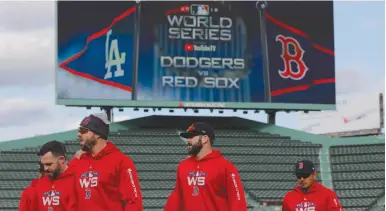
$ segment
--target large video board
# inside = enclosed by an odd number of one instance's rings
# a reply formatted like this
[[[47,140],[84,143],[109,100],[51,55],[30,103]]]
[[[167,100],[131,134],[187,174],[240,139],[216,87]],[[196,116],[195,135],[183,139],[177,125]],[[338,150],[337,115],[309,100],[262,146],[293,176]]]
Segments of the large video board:
[[[332,2],[270,2],[266,3],[230,1],[202,2],[191,1],[147,2],[80,2],[63,1],[58,3],[58,66],[56,73],[57,103],[61,105],[143,107],[209,107],[259,109],[300,109],[323,110],[335,108],[335,90],[333,12]]]

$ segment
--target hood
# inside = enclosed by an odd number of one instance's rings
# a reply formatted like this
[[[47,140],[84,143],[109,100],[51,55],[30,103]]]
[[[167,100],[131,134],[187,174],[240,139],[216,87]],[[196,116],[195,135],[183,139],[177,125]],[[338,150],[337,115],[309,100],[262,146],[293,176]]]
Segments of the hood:
[[[73,176],[74,174],[74,172],[68,169],[72,169],[70,167],[66,167],[68,168],[61,174],[57,177],[57,181],[58,179],[62,179]]]
[[[33,179],[31,182],[31,186],[34,187],[36,186],[39,181],[39,179]]]
[[[59,175],[55,180],[59,180],[64,179],[75,175],[74,174],[75,172],[71,169],[73,169],[72,167],[68,166],[66,170]],[[45,175],[42,179],[42,180],[46,180],[50,182],[51,183],[55,181],[53,180],[52,180],[47,176],[49,175]]]
[[[214,148],[211,153],[208,154],[199,160],[196,159],[195,156],[191,156],[191,159],[193,159],[198,162],[202,162],[215,159],[220,158],[222,157],[222,153],[218,150],[214,150]]]
[[[306,194],[311,194],[318,191],[319,188],[320,190],[321,186],[318,182],[315,181],[313,185],[309,191],[305,193],[304,193],[303,189],[299,186],[295,187],[294,191],[299,193],[303,195]]]
[[[112,153],[121,151],[111,142],[107,142],[105,147],[97,154],[94,156],[91,155],[91,153],[86,153],[82,154],[81,159],[89,158],[94,159],[100,159],[105,156]]]

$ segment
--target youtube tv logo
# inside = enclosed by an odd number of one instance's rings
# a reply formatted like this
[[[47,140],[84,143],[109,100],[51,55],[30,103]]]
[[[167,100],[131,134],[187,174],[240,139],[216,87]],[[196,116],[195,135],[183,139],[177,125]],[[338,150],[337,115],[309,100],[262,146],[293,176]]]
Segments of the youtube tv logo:
[[[190,44],[186,44],[184,45],[184,49],[186,52],[199,51],[205,51],[212,52],[216,51],[216,46],[214,45],[200,45]]]
[[[185,51],[190,52],[194,50],[194,45],[192,44],[185,44],[184,49]]]

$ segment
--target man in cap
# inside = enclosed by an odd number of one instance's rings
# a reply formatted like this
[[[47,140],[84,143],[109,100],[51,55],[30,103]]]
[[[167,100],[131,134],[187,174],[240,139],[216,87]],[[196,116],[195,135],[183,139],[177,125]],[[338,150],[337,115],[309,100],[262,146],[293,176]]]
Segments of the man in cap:
[[[81,149],[84,153],[80,155],[80,160],[78,153],[69,164],[74,167],[76,174],[76,185],[79,204],[79,210],[108,211],[112,210],[117,211],[138,211],[143,210],[142,197],[136,169],[132,160],[118,149],[113,143],[107,141],[109,130],[109,122],[106,114],[93,114],[84,118],[81,122],[78,131],[78,135]]]
[[[327,188],[315,181],[317,177],[317,173],[314,165],[312,161],[307,160],[303,160],[296,163],[295,168],[295,174],[299,185],[285,195],[282,204],[282,211],[294,211],[301,210],[310,211],[308,210],[317,211],[341,211],[342,208],[336,195],[332,190]]]
[[[235,211],[246,211],[247,209],[243,186],[241,182],[239,174],[235,166],[229,161],[222,156],[221,152],[212,148],[213,142],[215,139],[215,134],[214,130],[208,123],[198,122],[191,125],[186,132],[181,133],[180,136],[187,139],[188,152],[191,156],[181,162],[177,167],[176,185],[174,190],[169,197],[164,209],[166,211],[203,211],[207,210],[216,211],[230,210]]]
[[[34,194],[37,194],[36,187],[37,184],[39,180],[40,179],[45,175],[43,163],[39,162],[38,174],[38,178],[32,180],[30,186],[26,187],[22,193],[19,203],[19,211],[34,211],[38,210],[38,202],[36,199],[36,195]]]

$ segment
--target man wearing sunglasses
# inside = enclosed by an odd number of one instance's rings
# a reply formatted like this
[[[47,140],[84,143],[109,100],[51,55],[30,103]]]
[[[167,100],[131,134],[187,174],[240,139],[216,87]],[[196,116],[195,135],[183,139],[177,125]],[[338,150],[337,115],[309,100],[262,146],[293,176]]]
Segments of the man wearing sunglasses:
[[[109,130],[109,122],[106,114],[92,114],[83,119],[78,130],[78,135],[81,151],[79,150],[69,165],[74,169],[77,181],[76,185],[79,204],[79,210],[106,211],[114,210],[115,211],[143,211],[142,197],[136,169],[132,160],[118,149],[112,142],[107,141]]]
[[[181,162],[177,169],[176,183],[175,188],[167,200],[164,211],[221,211],[225,210],[238,211],[247,211],[247,206],[243,188],[238,171],[232,163],[223,157],[220,151],[211,148],[215,137],[214,129],[208,123],[199,122],[190,126],[187,131],[180,134],[180,136],[187,139],[188,152],[191,156]]]
[[[307,160],[303,160],[296,163],[295,168],[295,173],[299,186],[295,187],[295,189],[287,193],[284,197],[282,204],[282,211],[341,211],[343,210],[340,204],[336,195],[332,190],[327,188],[315,181],[317,177],[317,173],[314,165],[312,161]]]

